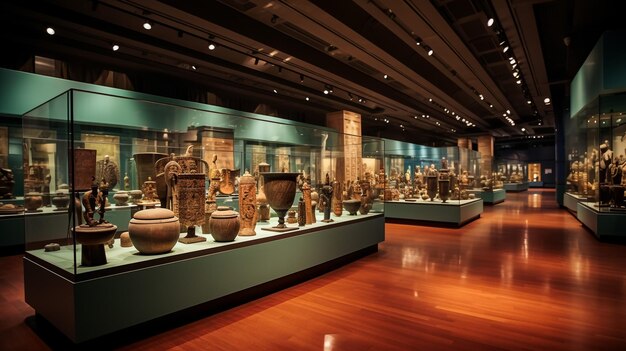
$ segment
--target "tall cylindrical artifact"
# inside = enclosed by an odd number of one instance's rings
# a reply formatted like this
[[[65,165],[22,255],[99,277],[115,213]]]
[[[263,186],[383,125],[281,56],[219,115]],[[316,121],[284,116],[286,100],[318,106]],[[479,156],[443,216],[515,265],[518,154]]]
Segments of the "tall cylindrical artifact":
[[[239,209],[241,221],[241,227],[240,225],[239,235],[244,236],[249,236],[256,235],[255,228],[258,216],[256,210],[256,181],[252,175],[247,171],[240,177],[239,184]]]

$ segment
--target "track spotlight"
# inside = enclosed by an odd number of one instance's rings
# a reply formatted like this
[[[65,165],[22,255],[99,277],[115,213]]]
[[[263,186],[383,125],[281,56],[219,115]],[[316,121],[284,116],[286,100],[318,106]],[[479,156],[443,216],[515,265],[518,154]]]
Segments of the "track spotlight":
[[[420,37],[416,37],[416,45],[420,46],[422,43],[422,39]]]
[[[424,46],[424,47],[427,51],[428,56],[432,56],[434,52],[433,49],[428,46]]]
[[[259,58],[255,58],[254,63],[254,65],[258,65],[259,61]]]
[[[209,50],[211,50],[211,51],[215,49],[216,47],[216,45],[212,42],[210,42],[208,46]]]
[[[388,79],[388,75],[386,74],[384,74],[383,78],[386,79]]]
[[[488,27],[490,27],[494,24],[494,20],[493,18],[489,18],[487,22]]]
[[[278,92],[276,89],[273,89],[273,91],[276,95]]]
[[[282,73],[282,66],[278,66],[278,72],[281,73]]]
[[[273,16],[272,14],[271,20],[270,20],[272,24],[276,24],[277,21],[279,17],[278,16],[274,14]]]
[[[509,46],[508,45],[503,48],[503,53],[505,53],[509,50]]]
[[[146,20],[143,24],[143,28],[146,30],[151,30],[152,28],[152,24],[150,20]]]
[[[307,101],[310,101],[310,98],[309,97],[305,97],[306,102]]]
[[[114,44],[112,46],[112,50],[114,51],[118,51],[120,47],[118,46],[120,45]]]
[[[55,31],[52,27],[48,27],[46,30],[47,34],[52,35],[56,34],[55,33]]]
[[[304,79],[304,77],[301,73],[300,78],[300,82],[303,83]]]

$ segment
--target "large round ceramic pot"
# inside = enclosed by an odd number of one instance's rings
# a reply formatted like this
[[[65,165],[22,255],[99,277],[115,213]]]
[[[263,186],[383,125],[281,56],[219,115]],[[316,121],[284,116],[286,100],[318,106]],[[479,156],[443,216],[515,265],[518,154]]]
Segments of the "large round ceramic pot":
[[[52,204],[56,207],[54,211],[65,211],[67,210],[69,206],[70,198],[69,193],[60,191],[61,192],[58,192],[53,196],[51,200]]]
[[[35,192],[30,192],[24,195],[24,205],[27,211],[30,212],[34,212],[38,210],[39,208],[43,206],[43,198],[41,193]]]
[[[438,177],[436,176],[427,176],[426,178],[427,192],[428,196],[432,202],[434,199],[437,194],[437,189]]]
[[[107,263],[104,247],[104,245],[112,240],[117,230],[117,226],[107,223],[102,223],[95,226],[83,225],[77,226],[73,228],[73,233],[77,242],[81,244],[81,265],[86,266],[95,266],[102,265]]]
[[[235,239],[239,232],[240,228],[240,224],[239,213],[226,206],[218,206],[217,210],[212,213],[209,223],[210,233],[216,242],[226,242],[235,240]]]
[[[299,229],[295,227],[288,228],[285,224],[284,217],[293,204],[296,190],[296,182],[297,178],[300,173],[265,172],[260,174],[264,177],[264,188],[267,199],[270,206],[277,213],[279,222],[277,226],[270,228],[263,228],[264,230],[281,231]]]
[[[143,254],[156,254],[167,253],[174,247],[180,236],[180,224],[178,219],[171,210],[160,208],[143,210],[138,211],[130,221],[128,229],[131,240],[136,249]]]
[[[126,191],[119,191],[113,195],[113,198],[115,202],[116,206],[126,206],[128,203],[129,197],[130,197],[128,192]]]
[[[347,200],[343,200],[343,207],[348,211],[350,215],[356,215],[358,210],[361,206],[361,200],[354,199],[351,199]]]

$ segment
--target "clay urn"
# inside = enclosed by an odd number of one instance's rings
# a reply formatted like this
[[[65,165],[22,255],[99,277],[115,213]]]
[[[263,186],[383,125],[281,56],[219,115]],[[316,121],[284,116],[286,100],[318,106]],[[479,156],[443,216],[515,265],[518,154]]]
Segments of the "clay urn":
[[[131,190],[129,193],[130,196],[132,200],[131,202],[133,203],[137,203],[138,201],[142,199],[143,193],[141,190],[135,189],[137,190]]]
[[[356,199],[350,199],[348,200],[344,200],[343,203],[343,207],[348,211],[350,215],[356,215],[358,210],[361,206],[361,201]]]
[[[57,211],[62,211],[67,210],[69,205],[70,199],[69,193],[66,191],[59,191],[52,197],[51,201],[54,206],[55,206]]]
[[[167,253],[174,247],[180,236],[180,224],[178,219],[172,211],[164,208],[156,208],[138,211],[130,221],[128,229],[132,243],[139,252],[143,254],[156,254]]]
[[[43,206],[43,198],[41,193],[35,192],[30,192],[24,195],[24,205],[27,211],[33,212],[38,210],[39,208]]]
[[[113,195],[113,198],[115,202],[116,206],[126,206],[128,203],[129,197],[130,197],[128,192],[126,191],[119,191]]]
[[[210,233],[216,242],[224,242],[233,241],[239,233],[240,225],[239,213],[226,206],[218,206],[217,210],[210,215],[209,223]]]

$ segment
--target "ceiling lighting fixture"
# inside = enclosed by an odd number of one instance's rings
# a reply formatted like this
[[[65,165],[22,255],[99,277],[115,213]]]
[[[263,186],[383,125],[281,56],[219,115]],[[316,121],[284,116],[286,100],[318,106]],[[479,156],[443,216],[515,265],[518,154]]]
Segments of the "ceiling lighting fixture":
[[[518,73],[517,71],[513,73],[514,78],[518,78],[519,76],[519,71]]]
[[[427,55],[430,56],[432,56],[434,52],[433,49],[427,46],[424,46],[424,47],[427,51]]]
[[[259,61],[259,58],[255,58],[254,63],[254,65],[258,65]]]
[[[521,80],[517,80],[516,83],[516,84],[520,84],[523,82]]]
[[[114,51],[118,51],[120,47],[118,46],[120,45],[114,44],[112,46],[112,50]]]
[[[278,16],[274,14],[273,16],[272,14],[271,20],[270,20],[272,24],[276,24],[277,21],[279,17]]]
[[[532,104],[532,101],[531,100],[527,100],[527,104]]]
[[[386,74],[384,74],[383,78],[386,79],[388,79],[388,75]]]
[[[429,98],[429,102],[432,102],[433,101],[432,98]]]
[[[511,114],[511,111],[507,109],[506,112],[507,114]]]
[[[484,97],[481,93],[479,96],[481,100],[484,100]]]
[[[492,108],[493,108],[493,104],[490,104],[489,107]]]
[[[421,38],[420,37],[416,37],[416,45],[420,46],[422,42]]]
[[[304,77],[301,73],[300,75],[300,82],[303,83],[304,79]]]
[[[277,94],[279,92],[275,89],[273,89],[273,92]]]
[[[216,46],[213,42],[210,42],[208,46],[208,49],[212,51],[213,50],[217,47]]]
[[[150,30],[152,29],[152,25],[150,20],[146,20],[143,24],[143,28],[146,30]]]
[[[525,132],[526,130],[523,126],[521,129],[522,132]]]
[[[191,67],[193,70],[197,70],[197,67],[195,65],[191,65]]]
[[[544,103],[547,105],[549,105],[551,101],[549,97],[547,97],[544,99]]]
[[[509,50],[509,46],[505,46],[503,49],[503,53],[505,53]]]
[[[46,30],[47,34],[52,35],[56,34],[55,33],[55,30],[51,27],[47,27]]]
[[[310,98],[309,97],[305,97],[306,102],[307,101],[310,101]]]
[[[487,26],[490,27],[494,24],[494,20],[493,18],[489,18],[487,22]]]

